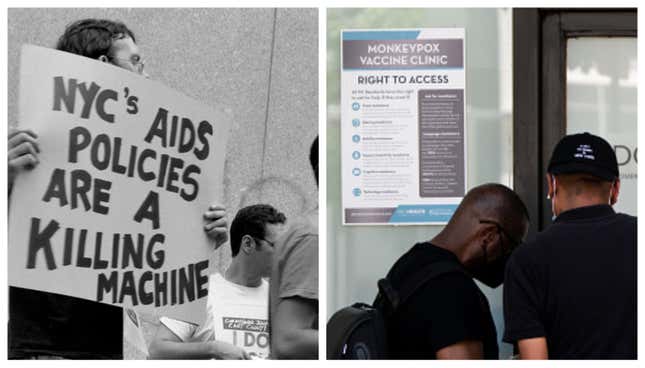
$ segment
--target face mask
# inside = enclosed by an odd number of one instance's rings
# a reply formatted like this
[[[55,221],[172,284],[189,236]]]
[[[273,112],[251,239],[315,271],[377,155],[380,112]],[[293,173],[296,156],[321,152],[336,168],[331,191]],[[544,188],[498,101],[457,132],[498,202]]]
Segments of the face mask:
[[[477,271],[473,272],[473,277],[484,284],[491,288],[496,288],[502,284],[504,280],[504,276],[506,263],[508,259],[508,256],[503,256],[498,258],[494,261],[489,263],[487,261],[486,263],[487,257],[486,247],[482,247],[484,254],[484,265],[480,267]]]

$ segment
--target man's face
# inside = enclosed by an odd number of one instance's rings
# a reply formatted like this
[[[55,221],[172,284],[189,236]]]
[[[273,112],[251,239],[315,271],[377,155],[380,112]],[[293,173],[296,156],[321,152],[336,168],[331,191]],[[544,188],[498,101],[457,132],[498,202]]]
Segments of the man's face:
[[[284,231],[284,224],[265,224],[265,235],[264,239],[255,239],[257,245],[254,260],[257,267],[262,269],[262,277],[269,277],[271,273],[272,259],[275,244]]]
[[[124,69],[129,70],[138,74],[148,77],[147,73],[144,70],[144,63],[138,47],[130,37],[126,37],[113,41],[110,50],[109,61],[113,64]]]
[[[506,257],[508,258],[513,250],[514,250],[522,243],[523,243],[528,233],[529,224],[527,220],[523,220],[518,223],[513,224],[509,227],[503,226],[501,224],[497,227],[499,238],[497,250],[494,252],[496,256],[495,259]]]
[[[472,246],[477,250],[472,254],[478,254],[475,260],[471,263],[467,267],[474,277],[490,287],[494,288],[500,285],[503,281],[505,265],[510,256],[512,251],[523,242],[528,231],[528,222],[524,221],[514,224],[509,228],[501,225],[498,221],[490,220],[480,220],[480,226],[479,237],[473,241]]]

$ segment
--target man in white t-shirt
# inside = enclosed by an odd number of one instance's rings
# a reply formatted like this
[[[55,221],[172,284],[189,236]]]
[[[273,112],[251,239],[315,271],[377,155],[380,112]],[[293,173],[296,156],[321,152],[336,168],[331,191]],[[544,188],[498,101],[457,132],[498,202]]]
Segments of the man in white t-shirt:
[[[240,359],[267,358],[269,353],[268,301],[269,286],[265,278],[270,275],[274,243],[281,234],[286,217],[271,206],[261,204],[245,207],[238,212],[230,227],[230,240],[232,255],[232,262],[224,274],[217,273],[210,275],[207,308],[207,318],[204,324],[200,326],[166,317],[160,317],[161,324],[149,349],[151,359]]]

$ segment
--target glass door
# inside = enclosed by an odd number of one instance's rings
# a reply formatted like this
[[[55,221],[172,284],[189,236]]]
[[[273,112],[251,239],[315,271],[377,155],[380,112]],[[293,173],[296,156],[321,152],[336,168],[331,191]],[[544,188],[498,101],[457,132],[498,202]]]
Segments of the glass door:
[[[583,37],[567,39],[566,96],[566,134],[585,132],[595,134],[604,138],[613,145],[618,159],[621,184],[619,199],[614,207],[616,211],[637,216],[637,159],[638,155],[637,138],[637,38],[619,37]]]
[[[530,238],[550,224],[552,215],[550,201],[546,199],[547,189],[545,174],[553,148],[564,135],[586,131],[601,136],[614,146],[620,166],[621,192],[615,210],[636,215],[637,161],[638,157],[637,136],[637,10],[613,8],[593,9],[523,9],[514,9],[513,69],[513,95],[514,187],[527,206],[531,217]]]

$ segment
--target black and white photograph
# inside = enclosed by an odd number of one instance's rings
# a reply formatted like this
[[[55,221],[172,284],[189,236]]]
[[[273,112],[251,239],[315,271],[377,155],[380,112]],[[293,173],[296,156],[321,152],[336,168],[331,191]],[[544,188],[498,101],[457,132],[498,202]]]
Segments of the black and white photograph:
[[[8,359],[318,359],[318,8],[8,8]]]

